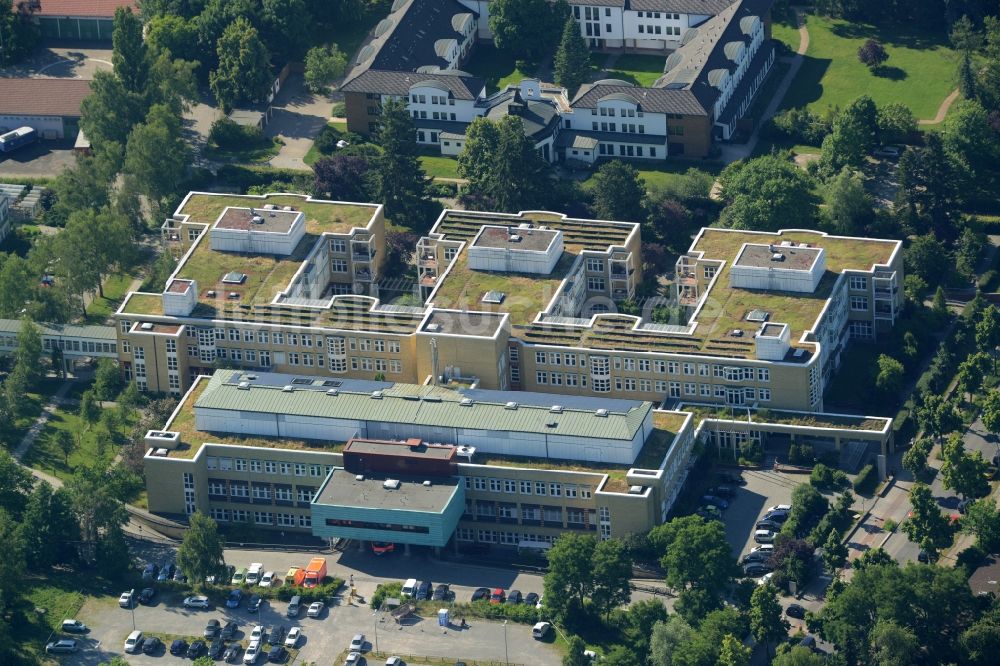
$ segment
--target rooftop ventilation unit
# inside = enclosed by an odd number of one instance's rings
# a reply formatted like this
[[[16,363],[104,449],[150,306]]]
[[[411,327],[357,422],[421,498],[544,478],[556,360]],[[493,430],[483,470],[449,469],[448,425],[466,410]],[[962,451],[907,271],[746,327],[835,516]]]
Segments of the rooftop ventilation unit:
[[[247,374],[249,375],[245,375],[245,379],[251,381],[253,381],[258,379],[257,375],[253,374]]]
[[[481,300],[483,303],[492,304],[502,304],[505,299],[506,295],[504,292],[494,291],[492,290],[485,293]]]
[[[733,337],[743,337],[744,333],[745,332],[741,329],[734,329],[729,333]]]
[[[644,487],[639,485],[634,485],[629,487],[628,493],[635,495],[640,495],[644,492]]]
[[[266,210],[276,210],[277,206],[273,204],[266,204],[262,207]]]
[[[209,290],[205,293],[207,297],[212,298],[216,297],[217,293],[215,290]]]
[[[153,450],[152,455],[159,457],[167,457],[169,452],[167,448],[157,448]]]
[[[785,259],[785,255],[780,252],[776,252],[771,255],[771,261],[778,262],[783,262]]]
[[[140,329],[146,331],[150,331],[154,329],[154,324],[147,322],[145,322],[141,324]]]
[[[440,332],[441,328],[440,324],[434,323],[429,323],[426,327],[426,331],[431,332]]]
[[[241,297],[240,296],[238,292],[229,292],[228,297],[228,298],[233,300],[237,300]]]
[[[223,276],[222,281],[225,284],[242,284],[245,280],[247,276],[244,273],[236,271],[232,271],[227,273]]]
[[[462,398],[459,403],[461,405],[459,406],[470,407],[474,404],[474,400],[466,397],[467,398]]]
[[[600,417],[604,417],[604,418],[608,417],[609,413],[608,409],[604,408],[600,408],[595,411],[595,416]]]
[[[285,392],[290,393],[295,391],[294,386],[290,384],[283,386],[282,391]]]
[[[553,420],[552,420],[545,423],[545,426],[549,428],[554,428],[558,426],[558,422]]]
[[[549,413],[562,414],[564,409],[562,405],[554,405],[549,409]]]
[[[294,210],[292,206],[285,206],[281,209],[286,212],[291,212]]]
[[[383,391],[379,390],[378,390],[371,392],[371,398],[373,399],[380,400],[384,397]]]
[[[390,490],[397,490],[400,488],[401,484],[400,480],[394,479],[386,479],[382,485],[383,489]]]
[[[504,408],[508,410],[516,410],[518,407],[518,403],[514,401],[510,401],[505,404]]]
[[[265,221],[263,217],[259,215],[254,215],[251,219],[251,224],[258,225],[262,225]]]
[[[746,320],[752,322],[766,322],[769,318],[769,312],[759,309],[754,309],[746,314]]]
[[[250,383],[246,381],[242,381],[238,383],[237,388],[240,390],[249,390],[250,388]]]
[[[363,474],[358,474],[355,476],[355,480],[358,481],[364,481],[365,478]]]
[[[339,394],[339,390],[335,388],[333,388],[326,391],[326,395],[331,396],[336,396]]]
[[[441,403],[443,399],[439,396],[428,395],[426,396],[422,396],[422,401],[432,403]]]
[[[508,241],[511,243],[517,243],[521,241],[523,237],[517,234],[513,234],[509,236]]]

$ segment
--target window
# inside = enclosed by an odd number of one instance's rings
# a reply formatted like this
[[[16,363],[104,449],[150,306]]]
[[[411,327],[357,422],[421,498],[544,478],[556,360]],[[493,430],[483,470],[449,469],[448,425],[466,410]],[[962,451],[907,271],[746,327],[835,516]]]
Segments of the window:
[[[667,374],[678,374],[679,368],[679,362],[675,361],[668,361],[667,364]]]
[[[598,277],[588,277],[587,284],[588,290],[593,291],[605,291],[605,282],[604,278]]]
[[[341,254],[346,253],[346,241],[343,239],[332,239],[330,242],[330,253],[339,253]]]
[[[857,291],[867,291],[867,277],[861,276],[851,276],[849,280],[849,289]]]
[[[269,525],[273,524],[273,514],[270,512],[260,512],[257,511],[253,512],[255,524],[262,525]]]
[[[531,482],[523,480],[519,482],[519,492],[522,494],[528,495],[532,494],[532,489]]]
[[[541,384],[548,384],[548,373],[543,371],[537,371],[536,374],[536,383]]]
[[[757,377],[758,381],[765,382],[770,382],[770,370],[767,368],[759,368],[757,371]]]
[[[506,493],[516,493],[516,482],[510,479],[506,479],[503,481],[504,491]]]
[[[348,272],[348,264],[346,260],[335,259],[331,261],[331,271],[337,273],[344,273]]]
[[[685,375],[695,375],[695,366],[693,363],[689,363],[685,362],[683,365],[683,371]]]
[[[850,296],[850,309],[853,311],[868,311],[868,298],[863,296]]]
[[[536,481],[534,487],[536,495],[546,495],[546,484],[540,481]]]

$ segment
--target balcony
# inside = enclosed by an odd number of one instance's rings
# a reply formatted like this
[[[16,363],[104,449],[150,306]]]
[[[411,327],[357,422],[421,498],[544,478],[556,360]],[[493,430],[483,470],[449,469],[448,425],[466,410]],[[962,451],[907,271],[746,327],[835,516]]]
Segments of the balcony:
[[[418,261],[418,266],[422,268],[426,268],[437,269],[438,263],[435,255],[429,253],[429,255],[421,255]]]
[[[372,261],[373,257],[370,253],[366,253],[352,252],[352,261],[356,262],[367,263]]]
[[[355,281],[366,282],[373,282],[373,276],[371,272],[366,270],[356,270],[354,273],[354,277]]]

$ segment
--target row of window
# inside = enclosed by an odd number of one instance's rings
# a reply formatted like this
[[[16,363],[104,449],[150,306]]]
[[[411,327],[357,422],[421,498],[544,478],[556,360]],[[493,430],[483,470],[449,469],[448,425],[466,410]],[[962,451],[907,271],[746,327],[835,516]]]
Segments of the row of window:
[[[678,26],[664,26],[661,31],[661,26],[657,25],[648,25],[638,24],[638,34],[652,34],[659,35],[664,34],[669,35],[680,36],[681,32],[681,28]]]
[[[252,496],[256,500],[294,502],[309,503],[314,500],[318,490],[316,487],[296,486],[294,490],[292,486],[286,485],[252,484],[252,490],[249,483],[244,481],[228,481],[216,479],[210,479],[208,483],[208,491],[211,496],[222,497],[247,498]]]
[[[637,14],[638,18],[646,18],[661,19],[661,12],[648,12],[638,11]],[[680,14],[676,13],[663,13],[662,18],[666,20],[680,20]]]
[[[523,541],[554,543],[558,536],[528,533],[511,532],[491,530],[478,530],[478,540],[476,529],[464,527],[458,527],[455,532],[457,541],[488,543],[498,543],[502,545],[517,546]]]
[[[634,117],[643,118],[643,111],[635,109],[629,108],[616,109],[615,107],[600,107],[592,109],[591,115],[596,115],[614,117],[618,114],[623,118],[630,117]]]
[[[206,456],[206,469],[210,470],[231,471],[249,471],[255,473],[290,475],[301,477],[325,478],[333,469],[333,465],[324,465],[312,463],[306,463],[225,457]]]
[[[635,157],[646,157],[644,153],[648,148],[648,157],[657,157],[657,148],[654,146],[638,146],[618,144],[618,153],[620,156]],[[615,154],[614,145],[611,144],[599,143],[599,154],[611,156]]]
[[[770,369],[714,364],[672,361],[642,358],[614,357],[612,365],[614,369],[630,372],[654,372],[658,374],[683,375],[721,378],[731,381],[749,381],[770,382]],[[574,366],[587,367],[587,357],[576,353],[535,351],[535,365]],[[594,371],[608,372],[609,368],[607,357],[593,357]]]
[[[252,519],[254,524],[260,526],[267,526],[311,528],[311,514],[299,514],[275,513],[263,511],[251,511],[240,509],[218,508],[210,508],[210,517],[219,522],[248,522]]]
[[[588,486],[582,486],[552,482],[492,478],[488,477],[463,477],[466,489],[471,490],[513,494],[559,497],[590,499],[592,495],[592,488]]]
[[[615,132],[619,131],[616,122],[602,122],[592,121],[592,131]],[[645,134],[645,126],[642,124],[622,123],[620,129],[621,133],[632,133]]]

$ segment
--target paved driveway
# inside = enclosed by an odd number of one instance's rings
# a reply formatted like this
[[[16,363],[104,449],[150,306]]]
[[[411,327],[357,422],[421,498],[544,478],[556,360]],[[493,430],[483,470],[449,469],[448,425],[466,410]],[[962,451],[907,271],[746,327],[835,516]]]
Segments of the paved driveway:
[[[745,486],[735,486],[736,494],[723,516],[727,539],[732,548],[734,555],[740,558],[756,545],[753,538],[757,522],[771,505],[790,503],[792,491],[796,485],[808,481],[808,477],[801,475],[790,475],[768,469],[759,470],[743,470],[742,475],[746,482]]]
[[[4,176],[29,177],[54,177],[58,175],[66,168],[73,165],[75,161],[75,155],[72,150],[72,141],[39,141],[32,145],[20,149],[9,155],[0,156],[0,183]]]
[[[110,47],[96,46],[92,43],[70,44],[61,43],[47,45],[43,44],[28,60],[0,71],[0,75],[12,77],[48,77],[92,79],[96,70],[112,70],[112,51]]]
[[[308,151],[316,137],[328,121],[332,105],[331,99],[324,95],[314,95],[306,90],[302,75],[294,74],[289,77],[273,103],[273,115],[265,131],[267,135],[279,137],[285,142],[278,154],[270,162],[271,166],[294,169],[309,169],[302,159]]]

